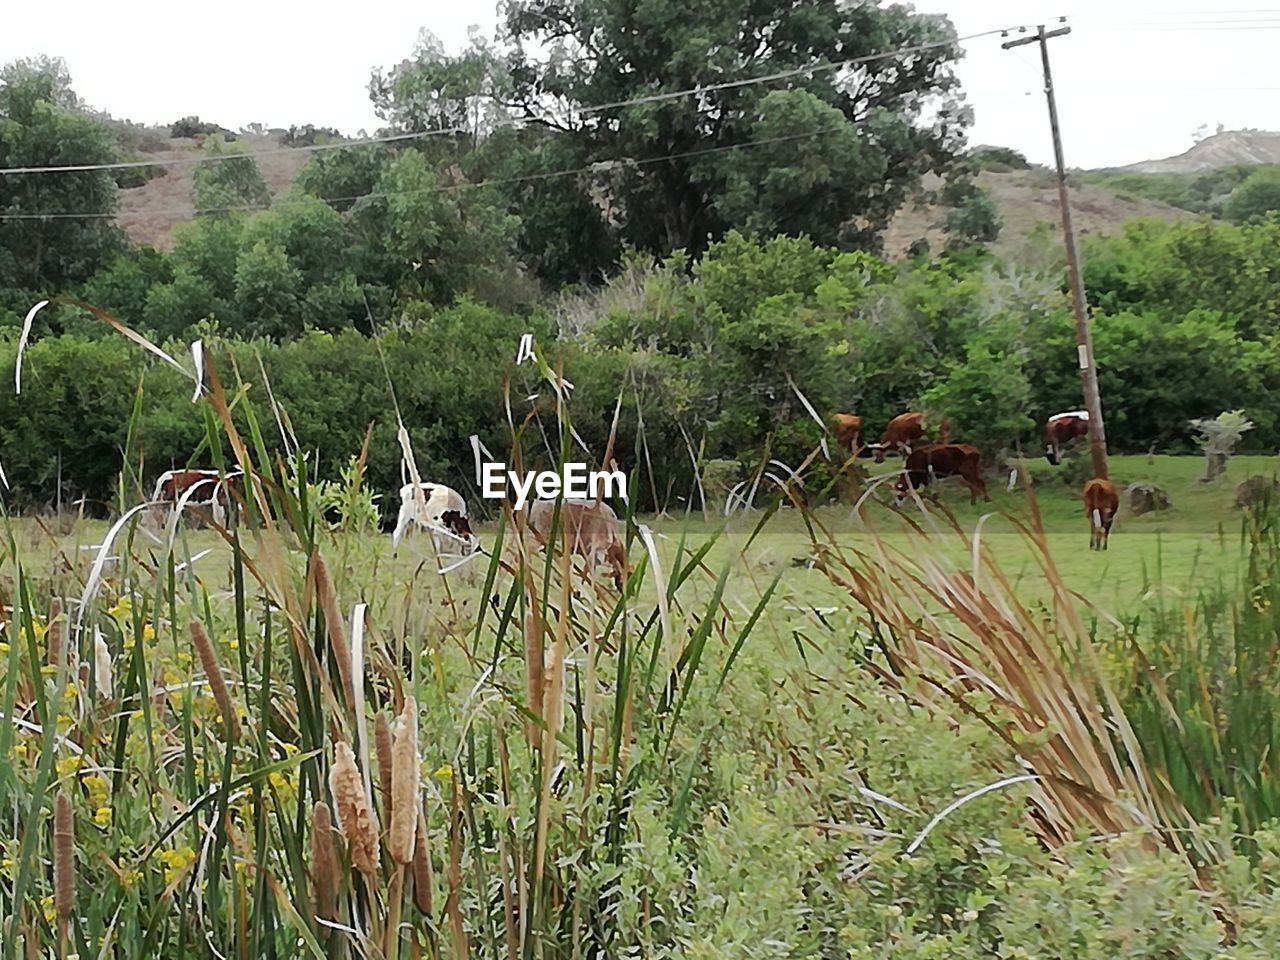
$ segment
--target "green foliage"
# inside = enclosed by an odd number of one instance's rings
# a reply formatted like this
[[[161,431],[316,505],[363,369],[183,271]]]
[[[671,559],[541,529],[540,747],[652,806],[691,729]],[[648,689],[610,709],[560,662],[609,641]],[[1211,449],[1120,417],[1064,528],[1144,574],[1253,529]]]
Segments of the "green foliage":
[[[171,123],[168,135],[173,138],[191,138],[204,135],[220,135],[225,137],[229,140],[235,140],[234,134],[226,128],[214,123],[203,121],[196,115],[189,115]]]
[[[117,209],[117,185],[110,171],[94,170],[51,175],[17,175],[0,178],[0,211],[36,215],[28,219],[0,219],[0,287],[40,292],[60,292],[89,278],[94,272],[111,261],[123,247],[123,235],[107,216]],[[113,163],[119,159],[112,130],[103,123],[82,113],[61,59],[19,60],[0,69],[0,167]],[[84,218],[55,216],[69,213],[90,215]],[[47,220],[41,214],[56,215]]]
[[[1232,222],[1241,223],[1273,213],[1280,212],[1280,167],[1267,167],[1255,171],[1241,184],[1232,193],[1223,206],[1223,215]]]
[[[950,249],[960,249],[974,244],[991,243],[998,238],[1003,222],[990,190],[965,177],[957,177],[948,181],[941,193],[942,203],[948,208],[943,224]]]
[[[1257,165],[1243,164],[1191,174],[1137,174],[1115,173],[1084,174],[1085,181],[1098,183],[1120,193],[1157,201],[1196,213],[1206,213],[1216,216],[1223,214],[1224,204],[1238,187],[1260,169]]]
[[[999,172],[1030,169],[1031,165],[1023,154],[1016,150],[1010,148],[994,146],[983,146],[970,150],[965,156],[965,161],[975,169]]]
[[[225,214],[228,209],[263,207],[270,203],[270,194],[255,161],[250,157],[244,144],[225,145],[221,138],[213,138],[206,142],[206,151],[211,158],[197,165],[193,174],[193,191],[196,210],[202,213]]]
[[[1033,438],[1036,424],[1028,415],[1032,391],[1024,370],[1022,358],[1014,353],[994,352],[980,341],[967,345],[964,361],[951,363],[943,378],[921,396],[921,403],[926,410],[940,412],[934,417],[948,416],[952,422],[952,436],[955,441],[975,444],[983,453],[985,467],[1001,467],[1001,452],[1014,451]]]

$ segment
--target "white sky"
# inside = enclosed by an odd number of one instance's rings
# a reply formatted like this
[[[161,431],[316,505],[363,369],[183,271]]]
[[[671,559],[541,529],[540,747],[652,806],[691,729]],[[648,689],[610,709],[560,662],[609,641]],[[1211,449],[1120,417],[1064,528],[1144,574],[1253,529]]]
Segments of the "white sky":
[[[124,7],[83,0],[28,4],[10,0],[0,30],[0,62],[42,53],[65,57],[78,93],[92,105],[133,120],[166,123],[189,113],[234,128],[256,121],[273,126],[308,123],[333,126],[348,134],[378,126],[365,92],[372,67],[393,65],[409,53],[421,26],[432,30],[452,51],[462,47],[472,23],[491,35],[496,19],[488,0],[475,4],[434,0],[366,0],[354,5],[299,3],[292,0],[223,0],[214,6],[184,6],[145,0]],[[916,0],[917,9],[949,13],[960,34],[1071,15],[1072,35],[1051,42],[1067,164],[1082,167],[1116,165],[1179,153],[1192,145],[1192,132],[1201,124],[1280,130],[1280,0],[1228,0],[1225,10],[1214,10],[1206,0],[1031,0]],[[968,42],[960,74],[977,117],[970,141],[1015,147],[1041,163],[1052,159],[1035,46],[1002,52],[999,36]]]

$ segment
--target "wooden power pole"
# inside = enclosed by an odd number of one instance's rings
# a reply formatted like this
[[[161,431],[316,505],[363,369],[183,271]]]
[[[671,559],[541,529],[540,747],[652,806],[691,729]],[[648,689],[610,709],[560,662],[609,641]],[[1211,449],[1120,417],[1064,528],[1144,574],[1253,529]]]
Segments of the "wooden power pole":
[[[1094,477],[1108,479],[1106,435],[1088,317],[1086,295],[1081,275],[1079,255],[1072,221],[1065,167],[1047,44],[1048,39],[1069,34],[1072,28],[1066,26],[1047,32],[1041,24],[1036,35],[1003,43],[1001,48],[1009,49],[1032,43],[1040,44],[1044,83],[1054,147],[1059,198],[1072,302],[1076,325],[1078,362],[1081,374],[1085,406],[1089,416],[1089,435]]]

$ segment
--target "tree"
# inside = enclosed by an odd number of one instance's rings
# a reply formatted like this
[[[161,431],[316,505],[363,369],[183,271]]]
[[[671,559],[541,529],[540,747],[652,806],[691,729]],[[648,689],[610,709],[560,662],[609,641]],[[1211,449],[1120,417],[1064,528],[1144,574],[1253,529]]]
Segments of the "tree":
[[[207,151],[212,159],[198,164],[193,172],[193,194],[197,212],[224,215],[231,209],[250,207],[266,207],[270,202],[270,193],[253,157],[244,155],[248,149],[242,142],[228,147],[218,137],[207,141]]]
[[[945,377],[921,396],[920,401],[924,409],[931,411],[935,423],[944,417],[951,419],[953,436],[957,441],[972,443],[982,451],[985,467],[1000,466],[999,456],[1005,451],[1014,449],[1022,438],[1028,436],[1035,424],[1026,414],[1030,404],[1031,391],[1021,357],[1016,354],[998,352],[979,342],[967,345],[964,361],[949,364]]]
[[[948,209],[943,222],[950,249],[961,249],[972,245],[995,242],[1004,223],[990,191],[967,176],[963,175],[949,179],[941,192],[941,201]]]
[[[828,0],[780,7],[755,0],[660,0],[638,5],[629,0],[512,0],[502,27],[503,57],[477,43],[459,58],[446,57],[436,44],[420,42],[416,55],[370,85],[376,107],[398,127],[413,130],[467,129],[478,142],[491,122],[509,117],[548,134],[530,142],[534,154],[560,147],[559,161],[608,172],[607,179],[580,178],[576,185],[606,210],[618,212],[611,225],[621,243],[664,256],[679,249],[695,256],[733,227],[749,233],[805,234],[848,245],[871,245],[922,173],[943,168],[959,150],[969,113],[952,97],[958,83],[950,66],[958,55],[951,23],[943,16],[916,14],[903,5],[881,7],[879,0],[853,5]],[[766,82],[713,89],[727,80],[747,80],[792,70],[784,91]],[[835,69],[843,61],[931,43],[937,46]],[[530,155],[527,170],[537,175],[575,171]],[[662,96],[699,87],[713,87],[697,96]],[[571,218],[581,209],[563,204]]]
[[[771,126],[796,131],[805,117],[825,124],[808,128],[788,145],[772,144],[774,165],[756,165],[756,185],[772,204],[798,203],[821,190],[821,175],[807,194],[805,183],[767,183],[768,174],[782,161],[808,166],[804,160],[817,148],[826,152],[819,166],[842,166],[850,202],[817,206],[808,222],[798,217],[785,225],[788,231],[828,235],[843,225],[850,241],[870,242],[924,170],[941,168],[958,150],[968,114],[949,96],[958,85],[950,67],[957,54],[952,26],[946,17],[916,14],[904,6],[881,7],[878,0],[853,6],[830,0],[782,7],[750,0],[661,0],[639,5],[626,0],[515,0],[506,6],[504,33],[513,50],[507,59],[512,85],[511,107],[517,114],[591,147],[591,159],[635,165],[622,185],[621,199],[629,214],[623,236],[631,244],[663,253],[679,249],[695,254],[730,227],[741,226],[746,188],[740,169]],[[627,105],[629,99],[809,67],[818,69],[789,78],[792,95],[764,102],[776,88],[766,83],[730,87],[701,94]],[[841,70],[829,65],[902,47],[936,42],[940,45],[902,57],[886,57]],[[825,122],[813,99],[833,109],[854,126],[853,131]],[[926,90],[937,107],[932,125],[921,123]]]
[[[124,248],[124,236],[111,219],[117,204],[117,184],[108,170],[9,175],[0,179],[0,212],[29,218],[0,220],[0,285],[45,293],[61,293],[86,279]],[[71,80],[61,59],[42,58],[12,62],[0,70],[0,167],[107,164],[119,160],[111,130],[104,124],[79,112],[80,102],[71,88]]]
[[[1223,215],[1234,223],[1241,223],[1280,210],[1280,167],[1269,167],[1255,171],[1230,194],[1223,207]]]

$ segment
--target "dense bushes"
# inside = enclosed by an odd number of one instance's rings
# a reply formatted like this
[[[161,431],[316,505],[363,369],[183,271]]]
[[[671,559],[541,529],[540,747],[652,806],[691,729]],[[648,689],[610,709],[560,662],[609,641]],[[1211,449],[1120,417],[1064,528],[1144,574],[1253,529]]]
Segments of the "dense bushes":
[[[86,286],[86,295],[161,337],[177,337],[177,353],[199,332],[214,350],[233,355],[244,377],[260,392],[259,358],[305,449],[319,457],[321,475],[334,477],[373,422],[369,475],[376,489],[394,490],[401,478],[389,378],[425,472],[466,489],[472,482],[469,434],[476,433],[495,452],[507,446],[502,387],[521,334],[532,330],[548,357],[561,356],[574,387],[571,411],[580,438],[599,456],[620,400],[618,460],[637,474],[641,506],[677,506],[694,491],[693,460],[737,460],[744,476],[765,454],[796,465],[822,437],[801,396],[821,414],[856,410],[874,435],[895,414],[913,407],[951,418],[954,438],[978,444],[993,465],[1004,450],[1038,446],[1039,426],[1050,413],[1081,406],[1073,326],[1059,277],[1003,264],[977,250],[893,266],[862,253],[844,253],[786,237],[759,243],[732,233],[692,266],[677,257],[650,268],[637,261],[598,291],[563,297],[556,308],[560,329],[544,313],[522,316],[464,298],[450,308],[409,300],[377,339],[367,336],[365,294],[344,252],[347,230],[340,213],[317,201],[251,218],[202,220],[183,233],[172,255],[139,252],[118,259]],[[1115,451],[1191,450],[1187,421],[1240,407],[1258,426],[1247,438],[1254,449],[1273,449],[1280,439],[1275,318],[1258,305],[1280,298],[1280,280],[1268,261],[1280,232],[1273,221],[1247,227],[1139,225],[1088,250],[1095,340],[1111,447]],[[146,370],[140,443],[149,475],[188,459],[203,431],[189,404],[189,385],[77,310],[61,309],[40,315],[23,397],[0,395],[0,453],[19,501],[53,501],[60,453],[64,498],[109,499],[135,391]],[[517,420],[551,400],[529,364],[513,370],[511,415]],[[528,457],[545,450],[540,418],[530,422]],[[0,347],[0,369],[12,364],[13,342]],[[1194,253],[1203,267],[1194,278],[1186,273]],[[252,342],[226,336],[235,328],[252,335]]]

